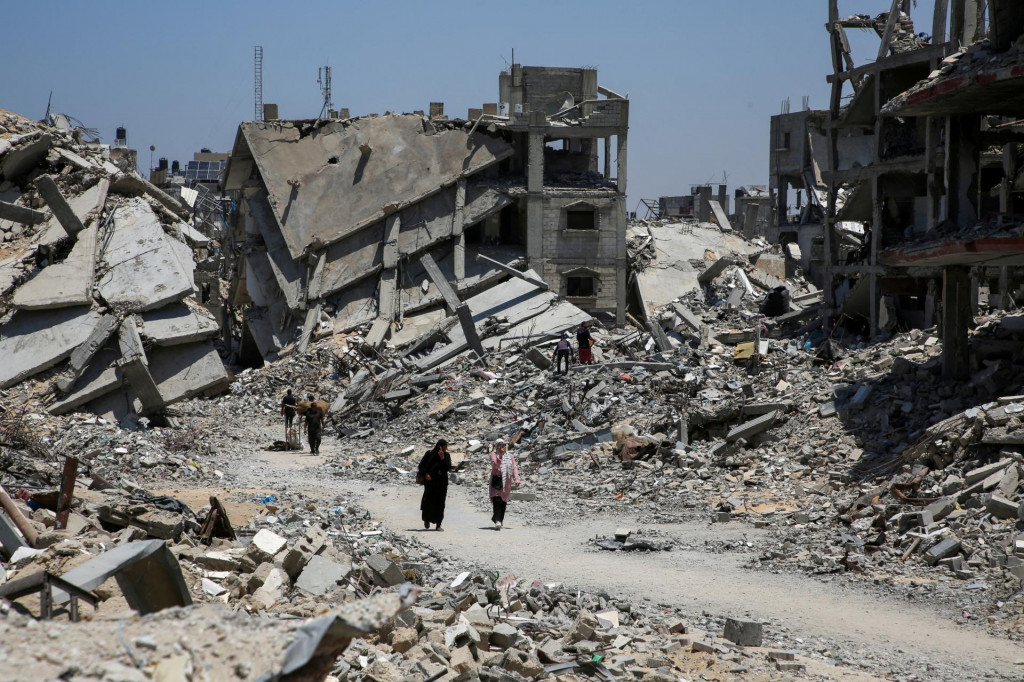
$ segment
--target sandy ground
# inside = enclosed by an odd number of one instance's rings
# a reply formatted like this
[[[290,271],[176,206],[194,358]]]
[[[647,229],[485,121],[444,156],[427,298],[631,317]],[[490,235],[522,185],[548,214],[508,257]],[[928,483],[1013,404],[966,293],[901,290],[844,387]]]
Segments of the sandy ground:
[[[276,481],[292,489],[327,490],[353,496],[390,529],[409,535],[447,554],[487,566],[526,581],[552,582],[675,607],[698,617],[701,613],[755,619],[767,623],[766,632],[779,629],[803,640],[805,648],[826,652],[834,644],[846,652],[845,660],[861,658],[865,672],[884,673],[886,660],[905,662],[908,657],[935,662],[935,676],[923,665],[919,679],[949,678],[950,671],[960,669],[967,679],[981,679],[990,674],[1006,679],[1024,677],[1024,646],[986,634],[981,628],[964,628],[930,605],[885,598],[867,590],[809,576],[743,568],[752,555],[742,553],[683,550],[655,553],[603,552],[588,543],[595,535],[608,536],[617,528],[640,526],[636,519],[621,515],[597,516],[567,520],[557,527],[524,525],[517,516],[516,507],[529,502],[510,502],[505,529],[496,532],[491,525],[484,491],[476,486],[450,486],[443,532],[424,531],[419,515],[420,487],[323,478],[323,470],[315,467],[336,454],[330,439],[326,439],[317,458],[306,452],[255,451],[246,472],[234,471],[256,488],[259,482]],[[684,545],[701,548],[707,543],[754,540],[763,532],[746,524],[659,524],[656,529]],[[270,432],[255,428],[254,441],[263,443]],[[834,667],[828,679],[838,679]],[[844,679],[874,679],[857,675]]]

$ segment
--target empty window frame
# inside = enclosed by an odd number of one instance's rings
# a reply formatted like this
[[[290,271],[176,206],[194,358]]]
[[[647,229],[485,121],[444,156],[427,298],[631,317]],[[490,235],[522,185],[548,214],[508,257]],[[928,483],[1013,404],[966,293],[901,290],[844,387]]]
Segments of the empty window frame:
[[[582,209],[578,208],[576,209],[568,209],[566,212],[566,229],[571,230],[596,230],[598,226],[597,211],[592,208],[588,208]]]
[[[566,296],[579,298],[596,296],[597,287],[595,278],[591,276],[570,276],[566,278]]]

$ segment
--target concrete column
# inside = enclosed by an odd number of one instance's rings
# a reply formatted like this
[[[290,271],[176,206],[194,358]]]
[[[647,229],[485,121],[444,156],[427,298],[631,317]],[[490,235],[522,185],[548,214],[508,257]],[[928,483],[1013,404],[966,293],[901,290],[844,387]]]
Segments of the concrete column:
[[[627,134],[623,132],[616,135],[617,147],[616,153],[617,155],[617,191],[621,194],[626,194],[627,190]]]
[[[936,320],[936,309],[938,301],[938,297],[936,279],[930,277],[927,281],[926,290],[924,314],[924,327],[929,328],[935,324]]]
[[[710,202],[712,198],[711,186],[701,186],[699,190],[697,212],[698,221],[702,223],[710,222],[711,213],[710,206]]]
[[[604,163],[603,174],[606,179],[611,177],[611,137],[604,137]]]
[[[544,148],[544,126],[530,129],[529,134],[527,160],[527,254],[529,267],[533,269],[544,279],[543,266],[544,251],[543,247],[544,221],[543,200]]]
[[[971,268],[969,278],[969,298],[970,310],[972,317],[978,315],[979,301],[979,292],[981,275],[976,268]]]
[[[454,250],[453,255],[455,280],[459,281],[465,278],[465,244],[464,223],[465,219],[464,212],[466,193],[466,178],[460,178],[457,185],[452,229]]]
[[[970,305],[970,286],[969,269],[964,266],[948,266],[944,268],[942,290],[942,335],[943,339],[942,362],[943,378],[955,380],[963,380],[968,378],[969,372],[968,328],[971,320]]]
[[[1011,295],[1009,281],[1009,269],[1006,265],[999,268],[999,277],[998,281],[999,293],[999,308],[1003,310],[1009,310],[1011,307],[1012,296]]]
[[[883,209],[880,187],[880,178],[876,175],[872,180],[873,204],[873,212],[872,223],[868,234],[870,239],[869,250],[869,265],[875,266],[877,262],[877,253],[882,233]],[[870,336],[874,337],[878,332],[878,304],[879,300],[878,283],[878,277],[873,269],[868,275],[869,279],[869,316]]]

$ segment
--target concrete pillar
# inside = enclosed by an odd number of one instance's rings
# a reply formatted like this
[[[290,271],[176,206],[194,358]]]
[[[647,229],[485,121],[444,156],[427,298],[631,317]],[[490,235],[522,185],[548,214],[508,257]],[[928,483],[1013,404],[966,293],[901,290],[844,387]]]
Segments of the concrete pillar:
[[[544,249],[543,251],[544,217],[543,177],[544,171],[544,126],[529,131],[527,162],[527,255],[530,267],[544,278],[543,267]]]
[[[465,278],[465,255],[464,212],[466,193],[466,178],[460,178],[457,185],[452,230],[454,251],[453,255],[455,280],[459,281]]]
[[[710,202],[712,198],[712,188],[709,186],[700,186],[699,190],[697,210],[697,220],[702,223],[710,222],[711,215]]]
[[[948,266],[944,268],[942,290],[942,336],[943,340],[942,361],[943,378],[955,380],[963,380],[969,377],[969,368],[968,328],[971,320],[970,305],[970,286],[969,269],[965,266]]]
[[[924,327],[929,328],[936,323],[936,310],[938,302],[938,287],[935,278],[927,279],[924,314]]]
[[[970,311],[972,316],[978,315],[979,301],[979,294],[981,274],[976,268],[971,268],[969,278],[969,293]]]
[[[1012,298],[1010,290],[1009,279],[1009,268],[1003,265],[999,270],[998,286],[999,290],[999,308],[1003,310],[1010,310]]]
[[[788,196],[789,184],[787,179],[783,177],[779,177],[778,182],[778,190],[776,198],[777,224],[782,225],[787,224],[788,220]]]
[[[627,191],[627,134],[623,132],[616,135],[617,147],[616,153],[617,157],[617,191],[621,194],[625,195]]]
[[[604,163],[603,174],[605,178],[611,178],[611,155],[612,151],[611,144],[611,137],[604,137]]]

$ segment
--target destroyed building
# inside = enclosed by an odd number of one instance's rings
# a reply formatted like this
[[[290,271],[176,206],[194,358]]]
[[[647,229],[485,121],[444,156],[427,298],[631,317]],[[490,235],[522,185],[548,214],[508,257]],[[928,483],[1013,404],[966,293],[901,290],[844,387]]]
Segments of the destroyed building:
[[[597,84],[597,70],[514,66],[499,78],[499,103],[471,109],[466,120],[445,118],[441,102],[432,104],[430,114],[390,114],[341,119],[249,121],[239,126],[223,189],[242,193],[234,219],[235,239],[240,248],[230,300],[244,314],[240,358],[248,364],[273,356],[294,342],[302,347],[319,333],[372,325],[368,340],[374,346],[408,328],[429,331],[441,322],[436,310],[446,302],[453,313],[461,298],[472,297],[525,268],[529,291],[559,297],[591,314],[606,314],[621,323],[626,315],[626,159],[629,100]],[[474,322],[517,301],[499,299],[486,311],[468,302]]]
[[[57,415],[81,408],[119,420],[128,415],[150,415],[170,404],[227,384],[227,374],[212,341],[220,327],[202,306],[195,274],[198,262],[208,260],[210,239],[187,223],[188,212],[183,205],[136,174],[111,163],[111,147],[85,141],[75,132],[0,111],[4,133],[0,137],[0,229],[4,246],[0,256],[0,358],[0,388],[7,388],[32,377],[51,379],[47,410]]]
[[[942,322],[946,376],[963,378],[970,369],[966,335],[972,314],[989,290],[996,292],[986,300],[997,307],[1011,304],[1017,280],[1014,266],[1020,265],[1019,220],[1015,219],[1018,169],[1016,161],[1021,135],[1020,82],[1012,74],[1021,62],[1020,37],[1024,28],[1024,16],[1016,3],[996,0],[987,4],[974,0],[935,3],[930,36],[915,25],[909,0],[896,2],[888,13],[840,17],[837,0],[831,0],[827,25],[833,57],[832,94],[828,110],[786,113],[772,118],[770,167],[776,212],[768,238],[773,242],[797,244],[804,269],[824,285],[827,321],[859,319],[869,334],[909,327],[927,327]],[[876,59],[856,66],[846,31],[864,28],[879,35]],[[807,204],[797,203],[797,215],[789,215],[790,189],[804,190]]]

